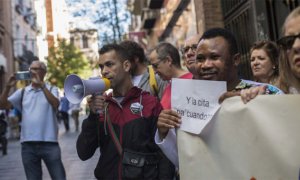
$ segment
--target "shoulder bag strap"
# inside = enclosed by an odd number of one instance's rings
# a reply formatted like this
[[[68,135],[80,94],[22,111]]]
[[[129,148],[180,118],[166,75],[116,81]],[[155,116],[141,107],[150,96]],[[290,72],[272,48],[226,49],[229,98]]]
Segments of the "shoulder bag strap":
[[[108,125],[109,132],[116,147],[119,155],[122,156],[122,154],[123,150],[119,140],[117,136],[117,134],[116,134],[111,121],[110,118],[109,114],[108,113],[108,104],[107,102],[105,106],[104,117],[105,118],[104,121],[105,125],[107,121],[107,127]]]

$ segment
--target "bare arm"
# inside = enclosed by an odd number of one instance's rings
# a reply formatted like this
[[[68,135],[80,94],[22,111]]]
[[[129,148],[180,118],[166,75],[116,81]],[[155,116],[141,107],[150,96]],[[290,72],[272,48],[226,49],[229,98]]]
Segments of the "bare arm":
[[[45,83],[40,77],[37,73],[37,72],[32,71],[31,73],[34,78],[32,78],[32,82],[36,88],[41,88],[47,100],[51,105],[54,109],[58,109],[59,105],[59,99],[56,97],[46,88]]]
[[[248,103],[250,101],[256,97],[258,95],[265,94],[267,86],[255,86],[257,87],[252,87],[248,89],[244,89],[240,91],[228,92],[224,93],[219,99],[219,103],[221,104],[225,99],[236,96],[241,96],[241,98],[244,104]]]
[[[253,99],[258,95],[265,94],[267,86],[258,86],[256,87],[252,87],[248,89],[245,89],[241,91],[241,98],[244,103],[245,104],[252,100]]]
[[[59,99],[54,96],[45,86],[44,84],[41,88],[42,88],[42,92],[43,91],[46,98],[53,108],[58,109],[59,105]]]
[[[13,106],[12,105],[8,100],[9,93],[12,86],[13,87],[16,83],[16,81],[15,76],[11,76],[1,95],[0,98],[0,109],[9,109]]]

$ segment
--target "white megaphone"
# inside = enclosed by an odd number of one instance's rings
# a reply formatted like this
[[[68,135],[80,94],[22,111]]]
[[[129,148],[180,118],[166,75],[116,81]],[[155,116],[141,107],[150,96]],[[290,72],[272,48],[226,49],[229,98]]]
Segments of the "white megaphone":
[[[64,83],[64,90],[66,97],[71,103],[76,104],[80,103],[83,99],[85,96],[90,95],[96,93],[101,93],[105,91],[110,88],[110,82],[108,79],[104,78],[97,77],[86,80],[81,79],[80,77],[74,74],[70,75],[68,75]]]

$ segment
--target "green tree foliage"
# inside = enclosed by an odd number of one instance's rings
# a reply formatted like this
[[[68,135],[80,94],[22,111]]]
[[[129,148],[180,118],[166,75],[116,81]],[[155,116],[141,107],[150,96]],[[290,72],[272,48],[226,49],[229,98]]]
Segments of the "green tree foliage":
[[[69,43],[64,40],[60,40],[58,41],[58,45],[59,46],[50,48],[49,55],[47,59],[48,61],[48,70],[47,77],[51,83],[59,87],[59,88],[63,88],[64,82],[65,79],[67,75],[72,74],[76,74],[83,78],[84,78],[88,77],[91,72],[91,69],[88,61],[82,52],[73,45]]]

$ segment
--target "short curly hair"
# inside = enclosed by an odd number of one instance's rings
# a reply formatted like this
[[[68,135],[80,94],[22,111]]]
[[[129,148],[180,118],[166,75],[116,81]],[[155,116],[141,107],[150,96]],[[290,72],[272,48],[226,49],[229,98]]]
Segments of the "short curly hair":
[[[130,62],[134,62],[135,58],[138,58],[139,62],[142,63],[146,62],[146,58],[144,50],[139,44],[133,41],[127,40],[120,42],[120,45],[126,49],[129,56],[129,58]]]

